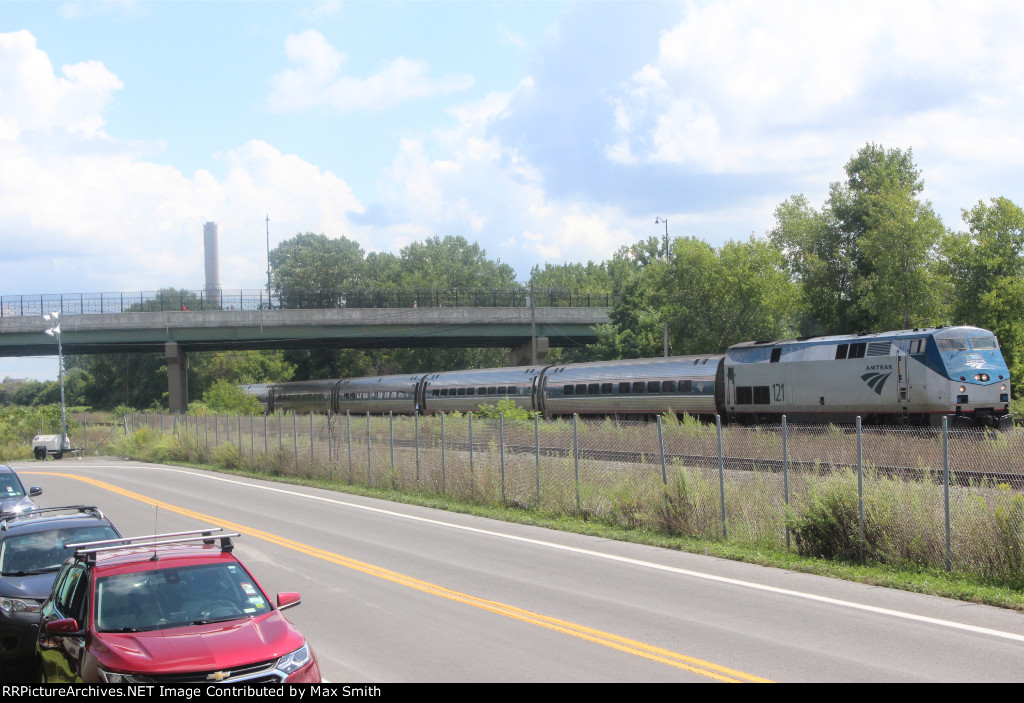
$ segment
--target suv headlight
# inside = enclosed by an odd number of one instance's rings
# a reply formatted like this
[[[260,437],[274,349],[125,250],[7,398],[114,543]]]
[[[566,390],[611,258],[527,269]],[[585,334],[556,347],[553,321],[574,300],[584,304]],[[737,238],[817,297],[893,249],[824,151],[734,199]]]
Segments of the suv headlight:
[[[118,673],[105,670],[101,667],[97,666],[97,669],[103,681],[103,682],[111,684],[132,683],[136,682],[135,677],[129,674]]]
[[[282,657],[278,662],[277,669],[286,674],[291,674],[305,666],[311,660],[311,656],[308,644],[304,644],[302,647]]]
[[[26,613],[39,613],[41,608],[39,602],[30,599],[2,598],[0,601],[0,608],[5,614]]]

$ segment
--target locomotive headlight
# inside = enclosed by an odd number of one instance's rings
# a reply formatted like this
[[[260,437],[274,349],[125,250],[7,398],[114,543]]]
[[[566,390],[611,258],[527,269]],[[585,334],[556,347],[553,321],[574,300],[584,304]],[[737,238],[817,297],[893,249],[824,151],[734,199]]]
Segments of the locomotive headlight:
[[[1004,384],[1003,383],[1000,387],[1001,392],[1002,391],[1005,391],[1007,388],[1008,387]]]
[[[958,389],[959,394],[960,393],[964,393],[966,391],[966,387],[965,386],[960,386]]]
[[[981,380],[984,382],[985,382],[989,381],[990,377],[988,374],[984,374],[980,375],[982,376]]]

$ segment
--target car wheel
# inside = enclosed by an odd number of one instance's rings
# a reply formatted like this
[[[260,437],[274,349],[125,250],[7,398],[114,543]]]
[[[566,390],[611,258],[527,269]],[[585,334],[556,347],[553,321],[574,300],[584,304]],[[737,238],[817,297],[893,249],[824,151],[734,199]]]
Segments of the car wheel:
[[[63,455],[63,451],[57,451],[54,455],[54,459],[58,460],[62,459]]]

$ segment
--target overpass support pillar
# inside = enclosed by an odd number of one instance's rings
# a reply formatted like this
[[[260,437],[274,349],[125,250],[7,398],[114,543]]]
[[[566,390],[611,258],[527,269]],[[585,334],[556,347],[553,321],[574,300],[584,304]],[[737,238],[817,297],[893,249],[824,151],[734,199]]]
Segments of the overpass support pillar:
[[[532,340],[510,350],[510,366],[527,366],[532,365]],[[546,337],[536,337],[537,351],[537,363],[542,364],[549,350],[549,339]]]
[[[188,404],[188,386],[187,382],[188,356],[186,351],[182,350],[177,342],[165,342],[165,358],[167,366],[169,396],[168,396],[170,412],[186,412]]]

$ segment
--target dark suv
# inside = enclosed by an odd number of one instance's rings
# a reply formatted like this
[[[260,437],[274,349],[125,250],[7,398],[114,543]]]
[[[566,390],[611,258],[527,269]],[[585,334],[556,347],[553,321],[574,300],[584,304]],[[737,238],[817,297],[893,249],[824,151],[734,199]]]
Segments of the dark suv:
[[[42,494],[42,487],[31,487],[27,493],[17,474],[8,466],[0,464],[0,514],[7,513],[14,513],[38,507],[31,498]]]
[[[17,670],[11,661],[25,657],[26,667],[30,667],[35,648],[41,605],[50,592],[54,580],[64,561],[75,552],[66,545],[84,541],[119,538],[120,534],[101,511],[91,505],[31,509],[0,515],[0,669]]]
[[[279,593],[274,603],[233,553],[232,535],[215,535],[221,528],[208,528],[196,531],[75,545],[75,556],[64,565],[43,608],[37,650],[43,683],[159,683],[180,685],[210,683],[321,683],[318,662],[307,641],[280,611],[299,604],[299,593]]]

